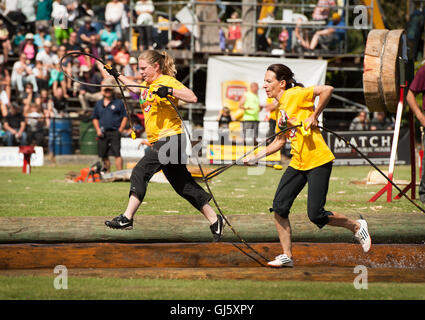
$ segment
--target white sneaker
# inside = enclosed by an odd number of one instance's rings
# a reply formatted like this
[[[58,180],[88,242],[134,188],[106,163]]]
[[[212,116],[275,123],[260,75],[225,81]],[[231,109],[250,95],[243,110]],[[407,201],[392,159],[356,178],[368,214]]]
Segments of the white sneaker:
[[[364,252],[368,252],[370,250],[371,244],[372,244],[370,235],[368,231],[367,221],[362,218],[356,221],[360,223],[360,228],[354,235],[361,245],[364,251]]]
[[[268,266],[276,268],[287,267],[293,267],[293,260],[290,258],[285,254],[282,254],[276,257],[275,256],[275,260],[268,262]]]

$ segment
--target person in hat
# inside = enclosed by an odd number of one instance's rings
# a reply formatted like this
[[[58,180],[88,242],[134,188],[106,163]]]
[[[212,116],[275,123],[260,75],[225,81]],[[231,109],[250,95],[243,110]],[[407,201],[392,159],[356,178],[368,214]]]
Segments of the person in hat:
[[[343,28],[346,26],[344,21],[339,14],[335,12],[332,16],[332,18],[325,29],[317,31],[313,36],[309,45],[306,49],[313,50],[320,44],[321,46],[326,48],[333,44],[337,43],[340,41],[344,40],[346,30]]]
[[[26,58],[30,60],[33,64],[35,62],[35,58],[38,51],[38,46],[34,44],[34,35],[31,33],[27,33],[25,36],[25,41],[21,43],[19,49],[19,53],[24,53],[26,54]]]
[[[81,84],[79,93],[78,97],[81,104],[83,110],[85,111],[90,109],[90,102],[95,102],[99,100],[103,97],[102,93],[99,87],[84,85],[86,84]],[[98,73],[94,72],[86,65],[82,65],[80,68],[80,80],[87,83],[96,84],[101,84],[102,80]]]
[[[59,64],[59,59],[57,55],[56,54],[52,52],[52,42],[50,41],[45,41],[44,44],[44,50],[40,52],[37,53],[35,60],[38,61],[42,61],[45,66],[49,69],[53,69],[55,64]]]
[[[97,33],[96,29],[92,26],[92,18],[88,16],[85,16],[83,20],[84,20],[84,25],[79,28],[78,33],[78,41],[80,45],[84,43],[84,44],[88,45],[90,42],[90,36],[94,34],[94,35],[98,36]]]
[[[124,76],[125,76],[129,79],[136,82],[140,82],[142,79],[142,77],[138,70],[137,60],[138,59],[134,57],[130,57],[129,62],[124,68],[123,72]]]
[[[111,28],[113,27],[112,23],[108,22],[106,22],[104,27],[105,28],[100,31],[100,43],[104,48],[107,53],[110,53],[112,49],[115,45],[118,38],[117,33]]]

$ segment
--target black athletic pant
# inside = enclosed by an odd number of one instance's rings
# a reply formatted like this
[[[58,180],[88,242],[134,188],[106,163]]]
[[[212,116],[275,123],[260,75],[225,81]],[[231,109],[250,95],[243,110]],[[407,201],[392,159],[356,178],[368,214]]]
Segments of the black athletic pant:
[[[308,170],[303,171],[288,167],[282,176],[273,201],[273,208],[269,208],[270,212],[274,212],[286,219],[289,215],[291,206],[296,198],[308,182],[308,195],[307,208],[309,220],[321,228],[329,222],[328,216],[333,213],[324,209],[332,167],[332,161],[321,166]]]
[[[153,144],[152,148],[147,149],[145,155],[137,164],[133,169],[130,181],[131,185],[129,194],[134,193],[139,200],[143,202],[147,189],[147,184],[155,173],[162,170],[171,185],[178,194],[184,198],[200,211],[204,205],[210,201],[211,195],[204,190],[201,186],[196,183],[188,170],[186,166],[187,160],[187,156],[185,152],[186,144],[186,137],[181,134],[177,134],[160,140]]]

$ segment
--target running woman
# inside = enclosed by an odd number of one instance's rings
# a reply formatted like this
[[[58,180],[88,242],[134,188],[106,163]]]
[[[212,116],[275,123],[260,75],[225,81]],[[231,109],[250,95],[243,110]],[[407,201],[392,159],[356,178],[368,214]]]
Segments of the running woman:
[[[286,66],[282,64],[271,64],[266,71],[263,86],[269,98],[275,98],[280,105],[276,110],[277,121],[276,132],[280,131],[287,126],[291,126],[302,123],[303,127],[294,128],[288,133],[277,135],[273,142],[267,146],[263,152],[249,157],[244,160],[246,165],[254,165],[262,158],[280,150],[288,138],[291,143],[291,149],[292,159],[281,179],[276,192],[270,212],[274,212],[274,219],[283,253],[267,264],[271,267],[293,267],[291,232],[291,226],[288,218],[292,204],[307,183],[308,185],[308,201],[307,206],[308,216],[311,222],[322,228],[326,225],[343,227],[353,232],[356,238],[362,246],[364,252],[368,252],[371,246],[371,240],[366,221],[362,218],[356,221],[352,220],[341,214],[325,210],[326,199],[334,156],[326,144],[319,129],[317,119],[331,98],[333,87],[325,85],[314,86],[305,88],[294,80],[292,71]],[[318,95],[319,99],[318,105],[314,108],[314,100]]]
[[[194,92],[175,79],[176,70],[173,58],[165,52],[160,53],[154,50],[148,50],[142,52],[138,59],[139,70],[143,80],[140,85],[150,88],[127,87],[131,91],[140,95],[140,105],[143,111],[148,142],[153,146],[147,150],[145,155],[133,169],[130,180],[129,203],[124,213],[105,223],[108,227],[116,229],[131,229],[133,225],[133,218],[145,196],[148,183],[155,173],[162,170],[175,191],[201,212],[210,223],[210,228],[213,235],[213,241],[219,241],[223,232],[224,222],[222,217],[216,214],[210,205],[211,195],[195,182],[186,166],[187,155],[185,154],[186,140],[181,121],[176,111],[166,97],[177,106],[179,100],[195,103],[197,98]],[[118,73],[115,68],[110,69],[104,68],[107,72],[127,85],[132,86],[139,84]]]

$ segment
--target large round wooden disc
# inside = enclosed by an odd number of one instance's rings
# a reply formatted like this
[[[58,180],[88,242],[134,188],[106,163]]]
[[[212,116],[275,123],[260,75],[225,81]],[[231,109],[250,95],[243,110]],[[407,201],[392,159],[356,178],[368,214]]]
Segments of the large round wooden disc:
[[[384,52],[382,58],[381,80],[385,104],[387,111],[395,113],[397,111],[397,107],[399,100],[400,79],[399,66],[399,59],[402,47],[402,36],[405,30],[391,30],[388,34],[385,44]]]
[[[385,42],[389,32],[389,30],[374,29],[370,31],[367,38],[364,60],[363,85],[366,104],[368,108],[371,112],[380,111],[386,111],[382,88],[380,84],[381,81],[382,57],[385,47]]]

